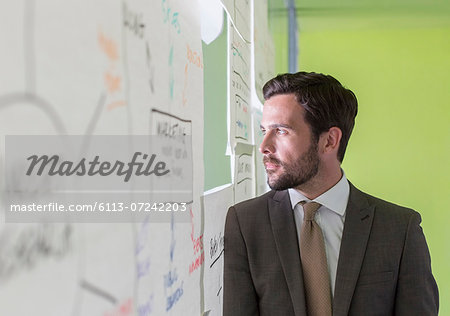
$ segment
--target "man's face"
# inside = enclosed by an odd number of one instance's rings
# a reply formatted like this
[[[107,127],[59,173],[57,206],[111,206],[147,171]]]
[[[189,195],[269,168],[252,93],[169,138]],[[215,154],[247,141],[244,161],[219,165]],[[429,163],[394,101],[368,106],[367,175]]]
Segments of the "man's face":
[[[270,188],[276,190],[282,190],[290,188],[300,188],[305,185],[317,174],[319,167],[318,144],[312,140],[312,133],[309,126],[304,119],[305,110],[297,102],[294,94],[274,95],[264,103],[261,127],[264,137],[260,147],[268,178],[268,183]]]

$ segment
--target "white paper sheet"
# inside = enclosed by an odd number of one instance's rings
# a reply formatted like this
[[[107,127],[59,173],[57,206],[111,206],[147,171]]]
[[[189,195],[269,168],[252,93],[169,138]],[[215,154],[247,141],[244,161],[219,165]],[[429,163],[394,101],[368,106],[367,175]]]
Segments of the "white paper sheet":
[[[228,208],[233,204],[233,186],[229,184],[205,193],[204,200],[204,212],[205,224],[204,239],[206,251],[205,252],[205,264],[203,282],[203,290],[204,302],[203,315],[221,315],[223,306],[222,304],[223,290],[223,262],[224,240],[224,228],[225,220]]]
[[[251,8],[252,2],[249,0],[221,0],[227,13],[229,17],[232,21],[232,24],[236,27],[237,31],[245,42],[250,43],[251,41],[251,25],[252,21],[251,12]]]
[[[234,202],[237,203],[251,198],[255,196],[255,169],[254,146],[252,145],[237,143],[235,150],[235,162],[234,193]]]
[[[262,0],[260,1],[255,1],[254,6],[254,56],[254,65],[255,87],[256,94],[261,102],[265,102],[262,93],[262,88],[266,82],[275,76],[275,51],[273,42],[268,25],[268,5],[267,0]]]
[[[263,156],[259,149],[261,143],[263,139],[263,135],[260,128],[262,116],[262,111],[253,107],[253,117],[252,115],[253,121],[254,131],[255,153],[255,174],[256,196],[258,196],[270,190],[267,184],[267,176],[262,160],[263,160]]]
[[[238,35],[233,27],[229,23],[229,112],[229,126],[230,130],[229,137],[229,145],[232,150],[237,142],[252,144],[251,102],[250,89],[250,45],[245,43]]]

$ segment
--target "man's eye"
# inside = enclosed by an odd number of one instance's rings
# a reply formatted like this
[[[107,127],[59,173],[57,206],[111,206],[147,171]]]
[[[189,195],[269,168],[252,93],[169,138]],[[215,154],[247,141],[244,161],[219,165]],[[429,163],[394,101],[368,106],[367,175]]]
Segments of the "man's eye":
[[[287,132],[287,131],[282,129],[278,129],[276,130],[277,134],[281,135],[285,135]]]
[[[266,130],[261,129],[262,136],[263,135],[267,134],[266,133]]]

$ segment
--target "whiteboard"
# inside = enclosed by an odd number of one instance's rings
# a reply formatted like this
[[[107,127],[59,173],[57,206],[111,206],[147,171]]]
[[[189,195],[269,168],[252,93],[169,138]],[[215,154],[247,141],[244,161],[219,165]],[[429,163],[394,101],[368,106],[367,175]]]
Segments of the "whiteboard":
[[[188,221],[178,221],[175,213],[164,222],[153,222],[149,217],[133,223],[5,223],[4,192],[6,187],[5,176],[0,181],[0,315],[100,315],[104,316],[151,315],[221,315],[223,243],[223,227],[228,207],[237,201],[252,197],[263,189],[255,162],[254,118],[252,109],[255,93],[252,39],[252,1],[225,1],[224,7],[231,12],[227,50],[230,76],[224,73],[233,103],[233,124],[228,126],[230,143],[238,155],[233,156],[232,178],[237,182],[204,194],[204,116],[204,69],[198,1],[176,0],[64,1],[48,0],[13,0],[0,2],[0,38],[3,44],[0,57],[0,174],[5,175],[5,135],[81,135],[88,142],[96,135],[145,135],[163,133],[191,135],[192,144],[192,200],[187,206]],[[269,37],[264,21],[258,29],[265,48]]]
[[[36,223],[22,224],[4,223],[4,208],[0,228],[0,315],[161,315],[200,314],[200,270],[204,256],[200,230],[203,183],[203,60],[197,2],[168,0],[154,1],[44,1],[3,1],[0,5],[1,24],[0,37],[5,44],[0,57],[0,123],[1,143],[0,160],[5,161],[4,135],[83,135],[88,139],[94,135],[147,135],[163,124],[170,126],[184,124],[183,131],[192,136],[193,172],[193,199],[188,207],[190,222],[178,223],[174,220],[155,224],[146,220],[136,223],[81,224],[77,223],[47,224]]]

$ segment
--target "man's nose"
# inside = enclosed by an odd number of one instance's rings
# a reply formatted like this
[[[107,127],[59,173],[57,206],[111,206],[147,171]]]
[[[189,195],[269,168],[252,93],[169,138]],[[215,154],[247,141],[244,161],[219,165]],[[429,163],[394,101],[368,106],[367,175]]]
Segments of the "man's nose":
[[[263,140],[260,145],[259,149],[262,154],[270,154],[275,152],[275,148],[274,146],[272,134],[271,132],[267,132],[264,136]]]

